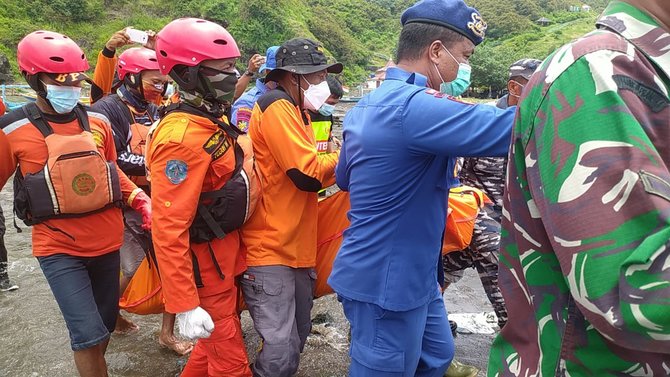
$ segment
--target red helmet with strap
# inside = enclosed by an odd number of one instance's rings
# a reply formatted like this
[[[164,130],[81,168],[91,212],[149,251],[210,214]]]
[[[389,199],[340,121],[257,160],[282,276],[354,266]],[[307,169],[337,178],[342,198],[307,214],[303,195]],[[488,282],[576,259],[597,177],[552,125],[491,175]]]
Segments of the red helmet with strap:
[[[196,66],[206,60],[236,58],[240,57],[240,52],[234,39],[226,29],[215,23],[201,19],[193,18],[183,18],[172,21],[157,34],[155,46],[158,61],[161,73],[169,74],[176,65],[183,65],[189,67]]]
[[[84,72],[89,69],[89,64],[83,51],[74,41],[65,35],[59,33],[48,31],[41,30],[30,33],[26,36],[18,43],[17,56],[19,66],[22,73],[31,75],[35,75],[42,72],[47,73],[69,73]]]
[[[117,72],[120,80],[122,80],[129,74],[136,74],[146,70],[159,70],[159,67],[155,51],[144,47],[136,47],[128,49],[121,54],[118,59]]]

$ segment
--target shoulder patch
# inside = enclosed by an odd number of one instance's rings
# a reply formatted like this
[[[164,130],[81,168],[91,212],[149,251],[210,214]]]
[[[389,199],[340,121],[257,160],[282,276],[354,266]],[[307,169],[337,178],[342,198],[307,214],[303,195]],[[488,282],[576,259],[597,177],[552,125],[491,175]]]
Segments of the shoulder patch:
[[[271,104],[275,102],[283,99],[288,101],[294,105],[296,104],[291,97],[287,93],[282,90],[276,89],[267,92],[260,96],[257,103],[262,111],[265,111]]]
[[[237,126],[238,130],[239,129],[243,132],[248,132],[249,124],[251,117],[252,113],[252,109],[246,107],[242,107],[238,109],[236,116]]]
[[[176,185],[182,183],[186,179],[187,175],[188,167],[186,163],[182,160],[168,160],[165,169],[165,174],[168,179],[171,183]]]
[[[216,160],[225,154],[225,152],[230,148],[230,143],[224,132],[219,130],[212,135],[205,143],[203,146],[203,148],[207,154],[211,155],[213,160]]]
[[[442,93],[433,89],[426,89],[425,93],[433,96],[436,98],[445,99],[449,100],[463,104],[471,106],[475,104],[468,102],[466,102],[457,98],[444,93]]]
[[[102,133],[98,130],[96,129],[92,129],[91,131],[93,139],[95,143],[95,144],[98,148],[102,148],[104,145],[104,137]]]

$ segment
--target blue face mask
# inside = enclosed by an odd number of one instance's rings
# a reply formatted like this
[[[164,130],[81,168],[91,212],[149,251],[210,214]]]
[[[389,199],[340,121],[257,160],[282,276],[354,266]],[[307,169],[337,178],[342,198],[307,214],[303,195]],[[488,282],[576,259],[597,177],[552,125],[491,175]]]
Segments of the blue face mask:
[[[335,109],[335,106],[327,103],[324,103],[320,108],[318,111],[321,115],[326,116],[332,116],[333,113]]]
[[[440,88],[440,92],[452,96],[457,97],[463,94],[467,90],[471,83],[471,66],[465,63],[459,63],[447,49],[443,46],[445,50],[456,63],[458,63],[458,69],[457,76],[455,80],[450,82],[444,82],[440,73],[436,65],[436,69],[442,81]]]
[[[80,100],[81,92],[82,88],[80,87],[68,86],[46,85],[47,94],[46,97],[55,111],[60,114],[66,114],[71,112]]]

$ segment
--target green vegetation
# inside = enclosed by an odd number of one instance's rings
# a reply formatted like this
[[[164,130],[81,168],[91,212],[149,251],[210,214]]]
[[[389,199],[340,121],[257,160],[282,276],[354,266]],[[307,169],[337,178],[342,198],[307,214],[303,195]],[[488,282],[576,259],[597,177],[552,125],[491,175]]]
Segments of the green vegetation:
[[[316,39],[324,45],[327,54],[345,65],[343,79],[346,83],[355,85],[368,75],[371,67],[383,66],[393,53],[400,28],[399,18],[402,11],[412,4],[415,0],[281,0],[269,1],[247,0],[181,0],[177,2],[164,0],[0,0],[0,53],[9,57],[15,78],[20,79],[15,59],[16,45],[25,34],[38,29],[47,29],[62,32],[70,36],[82,46],[93,66],[98,52],[112,33],[129,25],[139,29],[158,30],[173,18],[188,16],[202,17],[224,24],[236,39],[242,51],[239,69],[254,52],[263,54],[267,47],[298,36]],[[472,59],[474,70],[474,84],[481,88],[503,88],[507,66],[521,57],[545,58],[553,49],[591,30],[596,15],[606,0],[585,0],[594,8],[592,12],[571,13],[566,10],[571,6],[583,4],[580,0],[465,0],[480,10],[489,25],[488,38]],[[535,21],[541,17],[548,17],[553,23],[546,27],[538,26]]]

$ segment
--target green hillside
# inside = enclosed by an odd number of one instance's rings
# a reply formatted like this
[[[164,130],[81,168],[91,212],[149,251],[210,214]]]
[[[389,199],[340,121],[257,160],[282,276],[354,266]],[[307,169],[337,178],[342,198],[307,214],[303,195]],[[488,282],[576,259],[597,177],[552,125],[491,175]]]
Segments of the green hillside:
[[[225,25],[240,45],[243,55],[239,67],[255,52],[262,53],[267,47],[297,36],[314,38],[323,44],[328,54],[345,65],[344,81],[354,85],[365,78],[372,67],[381,66],[393,55],[400,27],[399,14],[415,0],[277,0],[273,1],[243,0],[182,0],[177,2],[161,0],[0,0],[0,54],[8,57],[12,67],[12,75],[20,82],[15,60],[15,47],[25,34],[38,29],[47,29],[66,33],[81,45],[93,65],[99,51],[112,33],[127,26],[143,29],[157,30],[174,18],[186,16],[203,17]],[[568,6],[583,4],[577,0],[465,0],[480,9],[489,26],[488,39],[474,58],[475,83],[480,86],[495,86],[507,66],[517,58],[529,56],[543,58],[553,49],[591,29],[597,10],[602,8],[604,0],[587,0],[595,9],[589,13],[567,13]],[[554,26],[540,27],[534,23],[539,16],[551,18]]]

